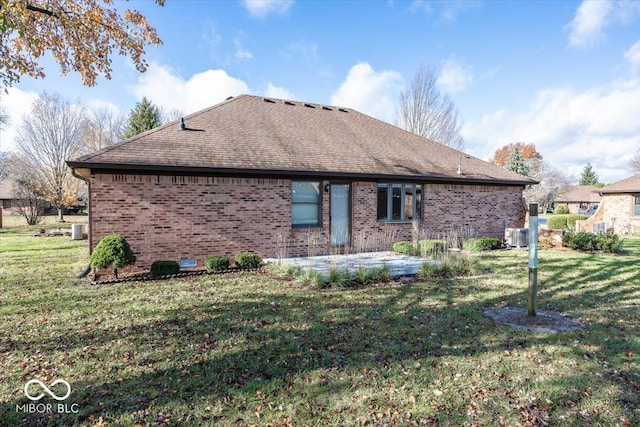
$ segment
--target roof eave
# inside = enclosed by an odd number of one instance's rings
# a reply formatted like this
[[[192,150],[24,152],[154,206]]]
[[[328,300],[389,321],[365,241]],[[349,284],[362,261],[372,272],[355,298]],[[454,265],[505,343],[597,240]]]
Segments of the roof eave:
[[[434,174],[412,175],[346,172],[337,171],[311,170],[255,169],[194,167],[183,166],[131,164],[113,164],[86,162],[78,161],[67,161],[68,166],[74,169],[90,169],[92,174],[96,171],[104,173],[126,173],[155,174],[210,176],[255,178],[298,178],[303,177],[312,178],[375,181],[386,180],[391,181],[432,182],[458,184],[506,185],[524,186],[536,184],[535,180],[531,179],[517,180],[509,180],[489,177],[483,178],[463,175],[455,176]]]

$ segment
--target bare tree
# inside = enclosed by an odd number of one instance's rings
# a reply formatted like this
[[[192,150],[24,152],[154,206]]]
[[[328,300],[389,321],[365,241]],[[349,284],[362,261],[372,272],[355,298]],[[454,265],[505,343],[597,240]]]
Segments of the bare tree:
[[[34,166],[41,176],[41,180],[45,185],[47,200],[58,209],[58,220],[63,222],[63,209],[77,200],[80,189],[80,181],[73,177],[65,161],[80,155],[84,137],[86,133],[87,119],[84,108],[72,104],[58,94],[51,94],[44,92],[33,103],[31,113],[25,117],[19,128],[16,140],[19,150]]]
[[[636,173],[640,173],[640,147],[635,151],[633,156],[629,163],[629,167],[632,172],[638,174]]]
[[[8,163],[8,169],[13,181],[13,193],[18,202],[15,208],[20,215],[24,217],[28,225],[35,225],[41,222],[44,218],[44,211],[46,203],[46,184],[43,180],[43,176],[40,172],[39,167],[35,165],[24,155],[12,155]]]
[[[558,169],[543,161],[539,162],[539,172],[533,177],[540,182],[525,190],[524,196],[527,203],[536,202],[539,204],[541,212],[547,212],[551,207],[557,197],[565,193],[572,182],[572,178],[566,175]]]
[[[0,180],[6,179],[6,171],[9,154],[6,152],[0,151]],[[5,129],[6,126],[9,122],[9,116],[5,107],[0,104],[0,131]]]
[[[125,129],[126,116],[119,115],[109,109],[105,108],[93,112],[88,119],[84,141],[84,145],[83,150],[87,152],[92,152],[100,150],[118,142]]]
[[[436,85],[436,77],[432,69],[426,65],[416,71],[410,87],[401,92],[396,114],[396,125],[416,134],[441,143],[456,149],[463,149],[466,145],[460,133],[461,127],[461,120],[457,109],[449,96],[439,91]]]

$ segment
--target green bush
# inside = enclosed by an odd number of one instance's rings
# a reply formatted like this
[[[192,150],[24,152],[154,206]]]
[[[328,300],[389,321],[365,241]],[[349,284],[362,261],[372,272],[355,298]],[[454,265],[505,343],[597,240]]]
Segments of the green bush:
[[[569,208],[567,204],[558,204],[554,209],[554,214],[557,215],[565,215],[570,213]]]
[[[178,274],[180,270],[179,264],[177,261],[165,260],[159,260],[161,261],[156,261],[152,263],[150,271],[152,276],[164,276]]]
[[[259,254],[248,252],[243,252],[236,254],[234,258],[236,266],[240,269],[252,269],[257,268],[260,266],[262,259]]]
[[[400,241],[393,244],[393,250],[396,252],[407,255],[414,255],[415,253],[414,246],[413,248],[413,243],[408,241]]]
[[[612,253],[616,253],[622,251],[623,240],[619,239],[619,236],[613,233],[594,233],[586,232],[566,231],[563,237],[563,244],[567,247],[582,251],[600,251]]]
[[[585,219],[589,218],[589,215],[573,214],[563,214],[559,215],[555,215],[551,216],[547,219],[547,228],[551,229],[564,230],[571,230],[575,229],[576,221]]]
[[[230,261],[228,256],[209,256],[205,258],[204,265],[207,272],[220,272],[227,271],[230,266]]]
[[[479,237],[477,238],[471,238],[463,240],[463,249],[475,252],[493,250],[502,248],[502,243],[500,239],[492,237]]]
[[[94,269],[99,269],[109,267],[113,268],[115,277],[118,278],[116,269],[135,264],[136,257],[128,243],[124,237],[118,234],[114,234],[103,238],[94,249],[90,257],[90,266]]]
[[[441,254],[446,253],[448,246],[446,241],[440,240],[421,240],[419,243],[420,255],[426,255],[435,256]]]

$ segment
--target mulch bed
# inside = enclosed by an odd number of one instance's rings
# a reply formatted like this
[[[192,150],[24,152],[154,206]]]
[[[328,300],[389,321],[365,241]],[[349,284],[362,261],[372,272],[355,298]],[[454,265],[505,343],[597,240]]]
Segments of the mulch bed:
[[[580,330],[587,329],[587,325],[579,321],[570,319],[570,318],[558,312],[550,311],[536,311],[536,316],[529,317],[527,309],[523,308],[506,306],[508,307],[491,307],[483,309],[483,314],[497,323],[511,327],[518,330],[526,330],[534,332],[550,333],[565,332],[572,332]]]

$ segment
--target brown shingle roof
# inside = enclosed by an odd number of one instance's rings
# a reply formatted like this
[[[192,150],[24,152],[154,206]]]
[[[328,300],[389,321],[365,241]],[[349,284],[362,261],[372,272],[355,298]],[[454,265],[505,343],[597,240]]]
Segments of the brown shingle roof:
[[[67,162],[71,167],[82,168],[136,171],[273,176],[302,176],[349,177],[371,179],[405,179],[465,182],[478,182],[527,185],[535,181],[401,129],[351,109],[278,99],[241,95],[184,118],[186,130],[180,130],[178,121],[159,127],[92,154]],[[460,164],[463,175],[456,174]]]
[[[607,193],[640,193],[640,174],[638,174],[612,184],[606,186],[600,189],[600,193],[606,194]]]
[[[559,203],[566,203],[589,202],[595,203],[599,202],[601,198],[599,194],[601,188],[593,186],[587,185],[576,185],[574,186],[567,187],[567,191],[557,197],[555,201]]]
[[[3,179],[5,180],[0,180],[0,200],[8,200],[15,199],[14,190],[13,192],[14,181],[10,179]]]

